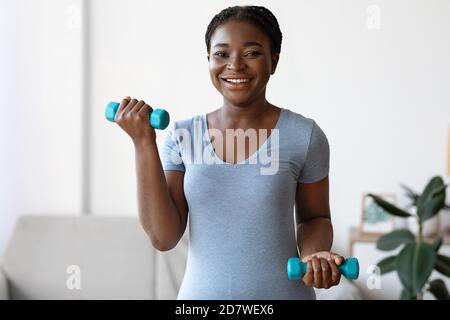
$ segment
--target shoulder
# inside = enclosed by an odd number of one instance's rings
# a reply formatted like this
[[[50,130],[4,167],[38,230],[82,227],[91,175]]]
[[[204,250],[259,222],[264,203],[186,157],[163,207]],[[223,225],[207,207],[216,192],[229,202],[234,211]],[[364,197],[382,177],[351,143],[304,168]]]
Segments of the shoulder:
[[[285,127],[288,131],[292,131],[293,135],[298,137],[299,135],[304,136],[309,136],[313,134],[313,131],[317,131],[323,132],[314,119],[305,116],[289,109],[284,109],[285,116],[286,120],[285,122],[286,126]]]
[[[321,149],[322,151],[329,148],[329,143],[326,135],[315,119],[309,118],[303,115],[287,109],[286,118],[284,129],[286,133],[282,133],[289,145],[296,145],[298,150],[302,150],[305,152],[313,151],[315,149]]]
[[[204,115],[203,114],[199,114],[193,116],[189,118],[182,119],[175,121],[170,125],[169,124],[168,131],[172,134],[182,134],[187,132],[192,133],[194,132],[196,128],[198,128],[202,129],[203,127],[203,119]]]

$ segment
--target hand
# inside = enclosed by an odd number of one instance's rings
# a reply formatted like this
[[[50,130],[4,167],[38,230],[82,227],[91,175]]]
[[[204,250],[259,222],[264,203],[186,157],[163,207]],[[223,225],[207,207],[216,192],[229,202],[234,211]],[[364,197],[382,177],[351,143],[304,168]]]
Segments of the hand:
[[[136,145],[142,142],[156,142],[156,134],[154,129],[150,125],[149,113],[153,111],[151,107],[143,101],[139,101],[128,96],[123,99],[115,116],[115,121],[131,138]]]
[[[344,259],[342,256],[326,251],[321,251],[310,255],[305,256],[301,256],[302,262],[307,262],[307,270],[305,274],[302,279],[303,281],[308,287],[323,288],[327,289],[340,283],[341,274],[337,267],[339,265],[343,263]]]

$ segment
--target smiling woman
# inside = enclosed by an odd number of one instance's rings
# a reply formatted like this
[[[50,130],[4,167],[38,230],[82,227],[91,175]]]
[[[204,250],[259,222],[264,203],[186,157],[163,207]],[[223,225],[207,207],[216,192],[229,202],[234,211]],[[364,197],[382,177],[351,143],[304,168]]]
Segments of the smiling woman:
[[[264,105],[265,97],[265,88],[271,74],[274,74],[278,61],[281,48],[282,34],[275,16],[267,8],[252,6],[248,7],[232,7],[215,16],[208,27],[205,38],[210,66],[210,74],[213,84],[220,93],[233,105],[243,105],[255,102]]]
[[[266,100],[266,86],[271,76],[275,73],[281,50],[282,34],[275,16],[267,8],[254,6],[235,6],[223,10],[213,18],[207,29],[205,36],[211,82],[223,98],[223,105],[210,113],[175,122],[165,141],[161,157],[169,192],[178,216],[170,226],[168,215],[163,219],[163,213],[151,212],[155,217],[161,214],[160,222],[155,219],[148,223],[148,231],[157,247],[164,251],[173,248],[184,234],[189,217],[190,239],[187,266],[177,299],[315,299],[314,288],[328,288],[339,283],[340,275],[337,267],[342,261],[342,257],[329,252],[333,238],[328,196],[329,149],[327,138],[315,121],[285,108],[277,107]],[[299,251],[308,265],[303,281],[295,282],[289,280],[286,273],[286,261],[293,256],[297,256]],[[190,161],[191,143],[187,136],[196,137],[193,144],[211,153],[213,161],[207,163]],[[263,173],[261,161],[253,161],[269,153],[272,171]],[[235,139],[249,143],[235,143]],[[142,165],[142,172],[149,170]]]

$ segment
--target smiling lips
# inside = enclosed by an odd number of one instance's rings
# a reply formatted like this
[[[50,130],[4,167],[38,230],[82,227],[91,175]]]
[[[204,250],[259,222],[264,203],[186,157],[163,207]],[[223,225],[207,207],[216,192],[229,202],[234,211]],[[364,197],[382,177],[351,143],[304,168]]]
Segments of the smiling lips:
[[[226,83],[228,87],[233,88],[246,88],[253,78],[243,78],[245,77],[237,78],[239,77],[233,78],[235,77],[231,78],[222,78],[220,79]]]

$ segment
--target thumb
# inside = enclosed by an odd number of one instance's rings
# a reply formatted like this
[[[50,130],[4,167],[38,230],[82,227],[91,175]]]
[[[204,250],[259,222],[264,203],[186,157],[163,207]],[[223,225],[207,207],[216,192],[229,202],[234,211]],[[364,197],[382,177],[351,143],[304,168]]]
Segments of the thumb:
[[[311,260],[312,256],[311,258],[311,255],[307,255],[303,256],[300,256],[300,260],[305,263]]]
[[[341,265],[344,261],[345,260],[342,256],[338,255],[333,255],[332,257],[334,260],[336,265]]]

